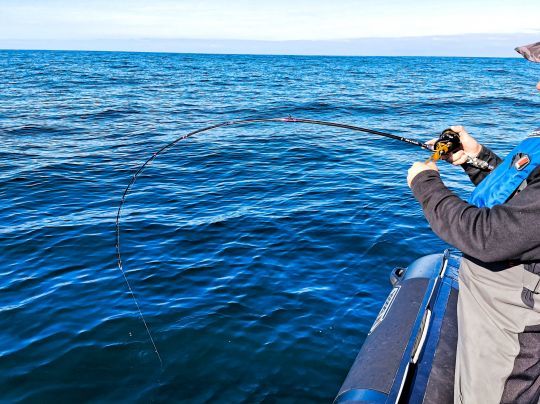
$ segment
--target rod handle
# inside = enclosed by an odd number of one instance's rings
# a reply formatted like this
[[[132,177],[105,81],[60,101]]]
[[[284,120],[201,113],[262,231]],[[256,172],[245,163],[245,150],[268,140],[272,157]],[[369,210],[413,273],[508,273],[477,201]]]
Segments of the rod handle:
[[[479,169],[488,171],[492,171],[496,168],[492,165],[491,165],[487,162],[476,157],[471,157],[469,156],[466,163],[470,165]]]

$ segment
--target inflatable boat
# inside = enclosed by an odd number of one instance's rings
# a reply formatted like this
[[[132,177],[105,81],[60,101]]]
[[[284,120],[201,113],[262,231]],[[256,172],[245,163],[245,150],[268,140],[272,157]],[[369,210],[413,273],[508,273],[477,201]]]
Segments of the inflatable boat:
[[[390,277],[393,286],[368,335],[334,402],[340,404],[365,403],[453,403],[453,395],[455,360],[457,341],[457,308],[459,255],[445,251],[444,253],[426,256],[414,261],[408,268],[397,268],[392,271]]]

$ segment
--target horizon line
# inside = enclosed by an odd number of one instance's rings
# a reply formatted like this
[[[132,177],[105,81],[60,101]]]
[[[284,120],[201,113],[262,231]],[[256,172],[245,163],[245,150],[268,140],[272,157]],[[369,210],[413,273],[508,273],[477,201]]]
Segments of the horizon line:
[[[67,52],[116,53],[132,53],[155,54],[193,55],[224,56],[275,56],[298,57],[314,57],[349,58],[353,57],[362,58],[379,58],[383,57],[390,58],[468,58],[472,59],[476,58],[493,59],[520,59],[523,57],[518,54],[510,56],[497,56],[481,55],[477,56],[465,55],[417,55],[413,54],[409,55],[394,55],[382,54],[378,55],[370,54],[319,54],[315,53],[311,54],[285,53],[264,53],[220,52],[212,52],[172,51],[136,50],[118,50],[96,49],[67,49],[45,48],[4,48],[0,47],[0,52]]]

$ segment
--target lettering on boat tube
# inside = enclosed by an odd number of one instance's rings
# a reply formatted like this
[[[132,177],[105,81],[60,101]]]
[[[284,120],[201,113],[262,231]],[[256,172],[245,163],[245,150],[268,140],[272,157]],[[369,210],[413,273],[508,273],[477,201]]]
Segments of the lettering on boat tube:
[[[385,318],[391,307],[401,287],[400,284],[392,289],[388,296],[379,313],[368,334],[369,336]]]

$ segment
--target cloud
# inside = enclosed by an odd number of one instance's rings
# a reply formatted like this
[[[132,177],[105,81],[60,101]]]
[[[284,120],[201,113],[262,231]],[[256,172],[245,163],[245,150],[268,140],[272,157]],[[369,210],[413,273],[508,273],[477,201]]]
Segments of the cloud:
[[[339,40],[307,41],[303,40],[283,41],[219,40],[195,39],[160,39],[148,38],[144,39],[60,40],[22,40],[0,41],[0,47],[11,49],[53,49],[163,52],[198,53],[249,54],[333,55],[349,56],[486,56],[507,57],[518,56],[514,51],[515,46],[533,42],[540,37],[540,31],[528,34],[476,34],[445,36],[366,38]]]
[[[540,13],[540,2],[536,0],[516,0],[512,2],[497,0],[436,0],[386,0],[382,2],[355,0],[275,0],[271,1],[251,0],[184,0],[180,1],[162,0],[147,1],[137,0],[128,1],[124,0],[108,1],[55,0],[49,1],[24,0],[14,1],[5,0],[0,17],[0,38],[17,40],[46,39],[64,40],[73,39],[135,39],[142,38],[165,39],[227,39],[277,41],[292,40],[331,40],[366,37],[398,37],[452,35],[471,33],[504,33],[523,32],[540,28],[536,18]]]

